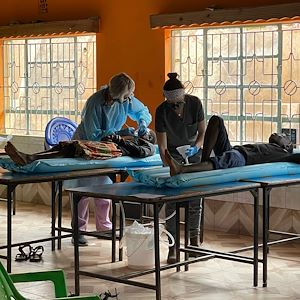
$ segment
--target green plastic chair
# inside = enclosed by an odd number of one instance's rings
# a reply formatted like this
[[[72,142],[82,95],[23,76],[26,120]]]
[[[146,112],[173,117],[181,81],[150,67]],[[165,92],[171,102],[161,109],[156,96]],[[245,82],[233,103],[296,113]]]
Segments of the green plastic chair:
[[[0,261],[0,299],[15,300],[30,300],[22,296],[15,287],[14,283],[26,282],[49,281],[53,282],[55,291],[55,299],[59,299],[61,300],[66,299],[70,299],[74,300],[78,299],[93,300],[100,300],[100,296],[73,296],[67,297],[67,291],[66,282],[63,270],[58,270],[39,272],[35,272],[15,274],[8,274],[4,267]]]

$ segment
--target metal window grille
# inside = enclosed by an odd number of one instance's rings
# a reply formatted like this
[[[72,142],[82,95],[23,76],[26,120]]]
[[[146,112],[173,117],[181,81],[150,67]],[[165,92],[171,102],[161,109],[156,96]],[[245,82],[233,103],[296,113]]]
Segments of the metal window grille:
[[[280,24],[199,29],[201,28],[172,30],[171,39],[172,69],[180,75],[180,79],[184,82],[187,92],[198,96],[201,100],[205,109],[206,119],[215,114],[221,115],[224,119],[229,133],[230,140],[236,143],[257,142],[266,142],[271,133],[284,131],[292,134],[294,138],[297,131],[296,143],[299,144],[300,110],[300,92],[299,88],[300,78],[300,23],[289,23],[287,24]]]
[[[45,127],[49,120],[56,116],[64,116],[78,123],[80,120],[80,114],[84,104],[88,97],[96,91],[96,58],[95,35],[89,35],[87,36],[81,36],[37,39],[13,39],[4,41],[2,46],[4,75],[3,85],[4,97],[4,111],[5,127],[6,133],[25,135],[30,135],[43,136]]]

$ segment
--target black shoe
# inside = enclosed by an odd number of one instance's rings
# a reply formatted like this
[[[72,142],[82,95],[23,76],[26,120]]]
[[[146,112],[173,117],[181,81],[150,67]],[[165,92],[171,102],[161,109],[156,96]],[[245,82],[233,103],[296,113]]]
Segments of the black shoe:
[[[201,244],[199,240],[199,236],[198,235],[194,237],[191,237],[190,240],[190,245],[196,247],[200,247]],[[189,257],[195,258],[193,257],[199,257],[207,255],[208,254],[200,253],[189,253]]]
[[[88,246],[88,242],[86,238],[82,235],[79,235],[78,240],[78,246]],[[74,246],[74,239],[73,236],[71,241]]]
[[[105,237],[112,237],[112,229],[108,230],[102,231],[98,231],[98,234],[100,234],[96,237],[99,239],[100,239],[104,236]]]
[[[200,242],[198,234],[197,236],[193,237],[190,238],[190,244],[191,246],[200,247],[201,243]]]
[[[176,251],[175,246],[171,246],[173,247],[169,247],[169,249],[167,261],[168,264],[173,264],[177,262],[176,259]]]

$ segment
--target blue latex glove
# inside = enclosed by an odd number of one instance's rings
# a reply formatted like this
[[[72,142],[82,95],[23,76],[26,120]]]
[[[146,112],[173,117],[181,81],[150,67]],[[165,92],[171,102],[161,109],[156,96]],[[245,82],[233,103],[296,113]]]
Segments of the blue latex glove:
[[[146,122],[143,120],[142,119],[139,123],[138,132],[138,136],[144,136],[146,134],[148,130],[147,129]]]
[[[135,132],[135,128],[131,127],[127,127],[129,128],[125,128],[120,130],[114,133],[121,136],[133,136]]]
[[[185,153],[187,157],[190,157],[196,154],[199,150],[200,149],[196,146],[192,146],[186,150]]]

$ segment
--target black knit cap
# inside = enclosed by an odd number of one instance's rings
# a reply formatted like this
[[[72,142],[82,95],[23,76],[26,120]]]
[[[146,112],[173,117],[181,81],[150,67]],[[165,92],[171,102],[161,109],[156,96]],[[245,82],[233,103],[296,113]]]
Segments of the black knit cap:
[[[163,90],[169,91],[179,89],[184,88],[183,84],[182,83],[179,79],[177,79],[178,74],[176,73],[168,73],[167,75],[169,78],[170,79],[166,81],[163,87]]]

